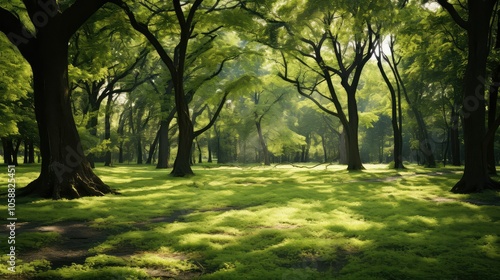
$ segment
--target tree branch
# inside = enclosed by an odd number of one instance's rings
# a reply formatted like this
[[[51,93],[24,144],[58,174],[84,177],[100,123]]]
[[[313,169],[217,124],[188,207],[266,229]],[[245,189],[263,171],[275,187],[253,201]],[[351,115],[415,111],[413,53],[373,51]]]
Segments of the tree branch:
[[[209,123],[203,128],[197,131],[195,131],[193,135],[195,139],[197,137],[212,127],[215,123],[218,117],[226,102],[229,91],[226,91],[217,109]]]
[[[33,54],[34,49],[31,45],[37,40],[32,38],[36,37],[28,31],[22,23],[19,18],[10,12],[5,9],[0,7],[0,32],[4,33],[8,38],[12,44],[16,46],[26,60],[31,63],[34,57]]]
[[[160,41],[156,37],[149,29],[147,25],[138,22],[134,14],[126,3],[121,0],[108,0],[118,6],[126,13],[133,28],[144,35],[153,46],[162,60],[166,65],[170,72],[172,74],[176,73],[176,68],[172,59],[163,47]]]
[[[448,11],[448,12],[456,23],[462,28],[466,30],[468,29],[468,22],[463,19],[458,13],[454,6],[451,4],[446,0],[437,0],[437,1],[444,9]],[[482,1],[484,0],[479,0]],[[474,0],[470,0],[472,1]]]
[[[105,4],[109,1],[107,0],[76,0],[73,5],[67,8],[62,14],[62,21],[65,26],[66,32],[66,38],[69,40],[70,37],[94,14]],[[54,0],[50,0],[50,1],[57,2]]]

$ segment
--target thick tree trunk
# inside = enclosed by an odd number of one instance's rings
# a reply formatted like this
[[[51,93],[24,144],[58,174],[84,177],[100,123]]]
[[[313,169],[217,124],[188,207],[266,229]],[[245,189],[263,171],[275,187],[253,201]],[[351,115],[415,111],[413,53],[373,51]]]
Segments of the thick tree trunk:
[[[37,56],[38,60],[32,63],[35,97],[35,112],[40,134],[40,148],[42,156],[42,166],[40,176],[23,190],[25,194],[34,194],[55,199],[66,198],[70,199],[85,196],[103,196],[101,195],[114,192],[94,174],[82,150],[81,143],[72,114],[71,109],[68,80],[68,41],[61,36],[60,24],[54,23],[40,30],[38,35],[39,45]]]
[[[4,163],[8,165],[13,165],[13,148],[12,139],[8,138],[2,138],[2,142],[4,155]]]
[[[468,41],[468,62],[464,78],[464,96],[463,100],[464,112],[464,119],[463,124],[464,130],[465,152],[465,166],[464,173],[460,181],[453,187],[451,191],[457,193],[468,193],[479,192],[485,189],[500,189],[500,185],[489,177],[485,153],[486,149],[484,141],[486,132],[485,125],[485,86],[481,79],[485,77],[488,53],[488,42],[490,26],[490,21],[492,13],[492,1],[468,1],[468,23],[467,27]]]
[[[178,149],[173,169],[171,173],[174,177],[182,177],[191,175],[195,175],[191,168],[190,162],[190,158],[193,140],[193,128],[191,122],[189,118],[185,118],[182,122],[179,119],[179,132]]]
[[[170,123],[167,121],[162,121],[160,126],[159,135],[159,143],[158,158],[158,162],[156,168],[161,169],[169,168],[168,167],[169,163],[170,151],[169,130]]]
[[[350,93],[352,94],[348,94],[348,107],[349,121],[346,136],[347,134],[348,152],[348,170],[350,171],[363,170],[364,168],[362,164],[360,155],[358,134],[359,118],[358,113],[357,102],[354,94]]]
[[[190,161],[191,151],[194,138],[193,126],[190,115],[188,105],[185,98],[182,74],[178,74],[174,83],[175,98],[177,114],[177,120],[179,129],[178,148],[176,157],[171,175],[175,177],[182,177],[191,175],[195,175],[191,168]]]
[[[489,93],[488,116],[488,130],[496,130],[495,123],[497,112],[497,108],[498,94],[500,83],[500,66],[497,66],[492,74],[492,83],[490,87]],[[490,137],[489,141],[486,144],[487,169],[490,175],[497,175],[496,164],[494,148],[494,143],[495,137]],[[500,49],[500,38],[497,42],[497,49]],[[500,26],[500,20],[499,23]]]
[[[496,131],[495,123],[497,111],[497,105],[500,83],[500,63],[497,64],[492,73],[492,83],[490,86],[489,93],[488,116],[488,130],[492,130]],[[487,151],[486,152],[488,173],[491,175],[497,175],[494,144],[495,136],[489,138],[486,147]],[[495,46],[495,50],[500,50],[500,20],[497,19],[497,24]],[[494,135],[495,133],[491,134]]]

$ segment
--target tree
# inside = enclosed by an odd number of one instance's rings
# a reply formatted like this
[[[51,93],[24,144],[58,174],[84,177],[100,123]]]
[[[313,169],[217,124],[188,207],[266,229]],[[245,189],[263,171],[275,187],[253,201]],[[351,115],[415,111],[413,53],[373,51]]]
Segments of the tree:
[[[68,79],[68,51],[70,38],[84,23],[107,2],[103,0],[92,0],[88,1],[78,0],[62,11],[58,2],[54,0],[44,1],[25,0],[24,7],[36,30],[32,30],[21,19],[16,12],[11,12],[4,8],[0,8],[0,31],[7,35],[11,42],[16,46],[32,68],[34,84],[35,110],[40,138],[40,149],[42,157],[42,163],[40,176],[25,188],[26,193],[33,193],[45,197],[51,197],[55,199],[66,198],[76,198],[84,196],[99,196],[113,192],[110,187],[103,183],[99,177],[94,174],[83,152],[71,109]]]
[[[500,62],[498,59],[493,62],[493,69],[491,75],[491,84],[489,88],[488,101],[488,130],[486,140],[485,138],[486,144],[487,167],[490,175],[496,175],[496,165],[494,147],[494,133],[498,128],[499,125],[497,119],[497,106],[498,96],[500,85]],[[500,50],[500,21],[497,17],[496,37],[494,49],[493,51],[497,54]]]
[[[172,5],[168,5],[162,8],[154,6],[149,6],[148,10],[153,11],[152,16],[160,15],[161,20],[173,16],[176,20],[175,25],[171,26],[175,32],[174,41],[176,44],[171,53],[150,29],[149,22],[146,24],[139,22],[134,13],[126,3],[120,0],[113,0],[111,1],[122,8],[128,17],[134,29],[143,34],[156,50],[161,59],[165,64],[171,76],[174,93],[179,135],[177,154],[171,174],[177,177],[181,177],[194,174],[191,168],[190,159],[193,140],[195,139],[196,135],[190,115],[187,96],[188,94],[185,89],[185,83],[187,64],[189,61],[189,42],[199,37],[201,45],[210,43],[214,39],[215,33],[223,26],[210,26],[200,33],[195,32],[199,18],[197,13],[202,7],[203,0],[196,0],[192,3],[183,2],[178,0],[172,1]],[[220,1],[216,1],[212,6],[206,8],[205,14],[218,11],[218,5],[221,5]],[[225,101],[226,95],[222,97],[222,101]],[[214,121],[208,124],[213,125]],[[153,18],[149,16],[149,21]],[[206,131],[207,128],[201,131]]]
[[[391,35],[389,44],[390,48],[391,58],[383,52],[381,44],[377,53],[375,53],[377,60],[377,65],[383,78],[389,89],[391,96],[391,123],[393,130],[393,140],[394,144],[393,155],[394,169],[404,169],[402,154],[403,153],[402,120],[402,106],[401,101],[402,81],[397,69],[399,62],[395,59],[394,49],[395,37]],[[395,87],[387,75],[383,67],[382,59],[389,65],[395,81],[396,87]]]
[[[303,43],[297,46],[295,50],[301,56],[296,58],[310,73],[317,76],[310,87],[305,85],[306,81],[298,78],[308,73],[297,73],[295,78],[291,76],[286,56],[283,55],[284,72],[279,74],[284,80],[295,85],[300,94],[310,99],[326,112],[339,118],[347,137],[346,145],[347,149],[348,170],[360,170],[364,168],[361,162],[359,150],[358,132],[359,120],[356,95],[362,71],[364,67],[369,60],[373,53],[376,42],[375,34],[370,23],[366,22],[361,31],[356,29],[354,21],[353,32],[360,32],[342,42],[342,36],[336,30],[336,25],[342,25],[344,21],[354,20],[342,15],[337,17],[331,13],[325,13],[321,24],[316,25],[324,28],[318,38],[312,39],[302,37],[298,39]],[[338,76],[347,98],[347,115],[341,103],[333,79],[334,74]],[[322,99],[327,100],[334,104],[335,112],[321,105]],[[320,87],[322,83],[326,84],[326,94],[321,92]],[[328,51],[333,51],[333,58],[329,57]],[[311,65],[306,59],[312,60],[316,65]],[[347,50],[352,47],[350,54],[345,56]],[[352,12],[351,17],[355,18],[356,13]]]
[[[492,25],[491,22],[495,5],[497,4],[498,0],[468,1],[465,8],[467,15],[467,20],[464,19],[454,6],[446,0],[438,0],[437,2],[446,10],[457,24],[467,32],[468,47],[467,52],[468,53],[466,70],[463,79],[463,111],[464,117],[465,165],[464,174],[458,183],[452,188],[451,192],[462,193],[468,193],[479,192],[486,189],[500,189],[500,184],[492,180],[489,175],[487,169],[485,115],[485,85],[483,81],[486,76],[486,68],[489,51],[489,38]]]

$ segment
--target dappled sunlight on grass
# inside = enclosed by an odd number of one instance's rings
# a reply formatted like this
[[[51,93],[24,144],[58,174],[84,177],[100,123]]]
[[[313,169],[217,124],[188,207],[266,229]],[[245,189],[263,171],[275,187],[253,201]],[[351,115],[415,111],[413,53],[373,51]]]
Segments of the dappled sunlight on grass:
[[[495,279],[500,272],[497,264],[500,260],[500,213],[498,206],[473,204],[469,201],[489,202],[499,198],[497,193],[470,195],[451,194],[448,189],[460,178],[456,168],[425,169],[414,165],[399,172],[382,165],[364,165],[367,169],[361,172],[347,172],[343,166],[327,165],[279,165],[272,167],[194,167],[196,176],[189,178],[171,178],[166,170],[157,170],[152,166],[130,166],[95,169],[102,179],[112,187],[120,191],[120,195],[56,201],[23,197],[18,206],[18,216],[24,220],[25,227],[76,222],[82,223],[102,238],[88,246],[86,260],[58,268],[41,260],[26,263],[20,274],[59,278],[84,277],[105,279],[110,275],[130,275],[131,279],[153,279],[157,277],[217,279],[367,279],[462,279]],[[20,255],[34,254],[37,250],[64,242],[64,234],[42,235],[36,234],[19,235]],[[19,167],[18,177],[36,177],[35,167]]]

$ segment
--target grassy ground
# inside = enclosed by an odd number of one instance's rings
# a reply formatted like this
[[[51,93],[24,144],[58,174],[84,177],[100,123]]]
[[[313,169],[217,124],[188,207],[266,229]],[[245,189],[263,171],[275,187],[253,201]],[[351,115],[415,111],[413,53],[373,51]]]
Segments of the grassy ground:
[[[57,201],[19,197],[16,208],[19,225],[16,231],[17,266],[15,275],[20,279],[334,279],[500,279],[500,195],[492,192],[472,195],[454,195],[448,191],[460,177],[459,170],[450,168],[427,170],[413,165],[404,172],[396,172],[379,165],[368,165],[365,172],[349,173],[339,166],[320,166],[304,168],[282,165],[269,168],[257,167],[218,167],[206,165],[194,169],[197,176],[186,179],[169,177],[167,171],[157,171],[154,167],[129,165],[108,168],[100,167],[95,170],[105,182],[120,191],[122,195]],[[0,236],[0,268],[4,278],[15,279],[7,270],[7,231]],[[37,176],[39,168],[19,166],[16,171],[17,184],[24,185]],[[0,212],[7,213],[6,203],[1,203]],[[7,177],[3,174],[1,180],[7,183]]]

